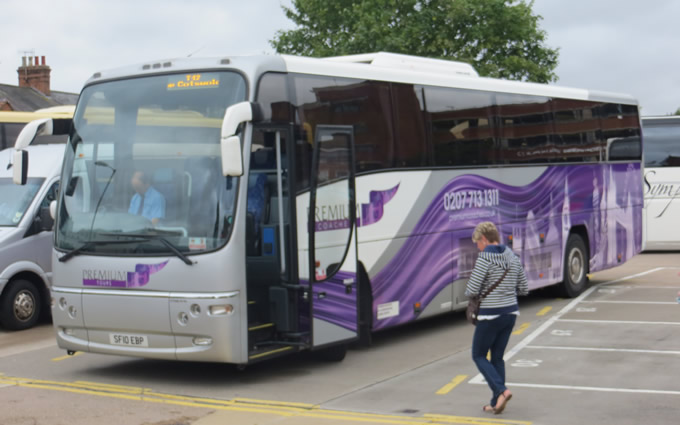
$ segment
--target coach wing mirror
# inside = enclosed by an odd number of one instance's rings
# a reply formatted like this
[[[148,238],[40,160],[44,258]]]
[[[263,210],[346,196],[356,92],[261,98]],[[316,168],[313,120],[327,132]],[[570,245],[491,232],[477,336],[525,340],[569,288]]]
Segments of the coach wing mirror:
[[[28,152],[22,149],[14,151],[13,156],[13,180],[14,184],[19,185],[25,185],[27,181],[28,167]]]
[[[49,214],[53,221],[56,220],[57,210],[57,205],[58,205],[56,200],[54,200],[50,202],[49,207]]]
[[[28,152],[23,149],[28,146],[34,141],[37,136],[44,135],[51,135],[53,128],[53,121],[49,118],[34,120],[26,124],[17,137],[15,144],[15,151],[13,154],[13,182],[18,185],[25,185],[27,180],[28,166]]]
[[[52,135],[54,126],[53,120],[49,118],[40,119],[34,120],[26,124],[17,137],[15,144],[15,149],[20,150],[25,148],[31,144],[35,139],[38,136]]]
[[[222,171],[224,176],[229,176],[238,177],[243,175],[243,155],[241,141],[240,137],[236,135],[237,130],[239,125],[252,120],[259,115],[257,106],[249,102],[240,102],[229,107],[226,111],[221,130],[221,149]]]

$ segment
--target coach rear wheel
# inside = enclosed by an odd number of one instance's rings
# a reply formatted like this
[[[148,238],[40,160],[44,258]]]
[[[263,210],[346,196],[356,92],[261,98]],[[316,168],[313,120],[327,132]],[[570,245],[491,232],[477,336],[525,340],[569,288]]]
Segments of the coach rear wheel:
[[[571,234],[568,239],[565,253],[564,272],[564,279],[561,288],[563,296],[571,298],[578,296],[585,289],[587,282],[588,259],[586,247],[582,238],[576,234]]]

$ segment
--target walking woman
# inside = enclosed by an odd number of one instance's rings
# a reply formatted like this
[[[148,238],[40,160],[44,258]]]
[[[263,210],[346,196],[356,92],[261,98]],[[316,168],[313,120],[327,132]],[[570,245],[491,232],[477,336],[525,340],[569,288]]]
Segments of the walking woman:
[[[528,285],[525,273],[519,259],[509,247],[500,244],[499,232],[492,222],[481,222],[474,230],[472,240],[480,251],[466,289],[466,296],[477,296],[482,291],[500,281],[494,290],[482,300],[472,344],[472,358],[491,389],[492,395],[490,404],[483,407],[484,411],[500,414],[505,408],[512,395],[511,391],[505,386],[505,364],[503,358],[512,330],[519,312],[517,295],[528,295]],[[490,350],[490,362],[486,357]]]

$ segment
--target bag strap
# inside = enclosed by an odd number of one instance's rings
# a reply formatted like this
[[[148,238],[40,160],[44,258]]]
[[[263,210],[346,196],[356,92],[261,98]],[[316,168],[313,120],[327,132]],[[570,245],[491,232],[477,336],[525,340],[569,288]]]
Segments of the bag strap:
[[[511,267],[508,267],[500,278],[491,286],[483,293],[480,293],[480,300],[483,299],[491,293],[502,281],[506,276],[510,268]]]

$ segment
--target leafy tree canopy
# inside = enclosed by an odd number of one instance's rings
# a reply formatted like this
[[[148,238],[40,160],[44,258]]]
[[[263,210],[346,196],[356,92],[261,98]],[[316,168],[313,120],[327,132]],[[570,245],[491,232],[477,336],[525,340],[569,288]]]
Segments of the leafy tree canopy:
[[[283,7],[286,16],[297,25],[296,29],[278,32],[270,43],[280,53],[317,57],[335,56],[383,51],[466,62],[472,64],[480,75],[499,78],[547,83],[558,79],[554,71],[558,62],[558,49],[552,49],[545,45],[546,33],[537,26],[542,17],[532,13],[533,1],[517,0],[293,0],[292,8]]]

